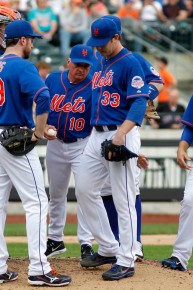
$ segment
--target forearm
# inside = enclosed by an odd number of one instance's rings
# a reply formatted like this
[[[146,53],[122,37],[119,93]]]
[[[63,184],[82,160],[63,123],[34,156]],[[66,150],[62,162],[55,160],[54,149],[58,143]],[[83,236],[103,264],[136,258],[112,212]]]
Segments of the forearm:
[[[185,153],[187,151],[190,145],[190,144],[187,143],[189,142],[182,140],[184,141],[180,141],[178,148],[178,152],[179,150],[183,150]]]
[[[37,115],[36,117],[36,121],[35,134],[39,139],[43,138],[44,134],[45,127],[47,123],[48,113],[43,113],[45,114]]]

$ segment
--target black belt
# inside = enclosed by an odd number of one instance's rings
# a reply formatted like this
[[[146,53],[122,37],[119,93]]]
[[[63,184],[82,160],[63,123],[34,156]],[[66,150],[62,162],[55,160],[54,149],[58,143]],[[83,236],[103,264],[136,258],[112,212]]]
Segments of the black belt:
[[[117,130],[118,126],[116,125],[109,125],[105,126],[95,126],[96,131],[98,132],[113,131]]]
[[[68,143],[66,144],[70,143],[74,143],[78,141],[78,139],[67,139],[57,138],[64,143]]]
[[[12,127],[17,125],[0,125],[0,129],[6,129]]]

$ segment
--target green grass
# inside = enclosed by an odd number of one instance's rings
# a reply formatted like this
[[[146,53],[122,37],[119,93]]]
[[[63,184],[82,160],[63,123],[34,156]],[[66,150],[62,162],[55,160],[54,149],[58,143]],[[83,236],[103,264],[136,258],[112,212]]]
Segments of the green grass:
[[[177,233],[178,225],[176,224],[143,224],[142,229],[142,234],[146,234],[144,235],[151,234],[175,234]],[[5,236],[26,236],[26,231],[25,224],[6,224],[5,229]],[[76,235],[77,229],[77,224],[66,224],[65,229],[65,235]]]
[[[145,258],[155,260],[162,260],[162,259],[170,257],[170,256],[172,252],[172,246],[146,246],[148,245],[144,246],[144,250]],[[15,243],[9,243],[8,245],[8,249],[10,254],[12,258],[17,257],[27,257],[27,244]],[[68,244],[66,245],[67,249],[66,253],[54,257],[80,257],[80,245],[78,244]],[[189,267],[193,268],[193,256],[192,256],[189,262]],[[93,245],[94,250],[96,251],[97,249],[97,245]]]

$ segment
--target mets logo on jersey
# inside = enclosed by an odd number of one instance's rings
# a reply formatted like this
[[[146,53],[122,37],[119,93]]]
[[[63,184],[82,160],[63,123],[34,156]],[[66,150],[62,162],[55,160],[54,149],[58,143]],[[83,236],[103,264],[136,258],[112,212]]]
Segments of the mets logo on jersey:
[[[51,102],[50,108],[52,111],[59,112],[63,111],[64,112],[70,112],[77,113],[77,112],[81,113],[85,112],[85,100],[80,96],[77,98],[72,102],[65,102],[65,97],[67,96],[63,95],[55,94],[52,99]]]
[[[113,76],[114,72],[111,70],[107,72],[105,76],[101,77],[100,78],[101,74],[101,71],[97,72],[94,73],[92,81],[92,88],[95,89],[98,87],[109,86],[111,86],[113,83]]]
[[[132,78],[131,85],[133,87],[139,89],[144,86],[144,83],[143,79],[139,76],[135,76]]]

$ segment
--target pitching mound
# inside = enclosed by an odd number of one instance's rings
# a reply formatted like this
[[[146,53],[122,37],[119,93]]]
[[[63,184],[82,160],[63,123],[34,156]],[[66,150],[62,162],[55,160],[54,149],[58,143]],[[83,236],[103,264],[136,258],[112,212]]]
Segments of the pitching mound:
[[[103,272],[109,269],[108,265],[103,266],[93,269],[85,269],[81,267],[78,258],[65,258],[57,259],[53,258],[51,261],[51,266],[59,272],[67,274],[71,276],[73,280],[71,284],[65,287],[70,290],[141,290],[154,290],[179,289],[188,290],[192,289],[193,271],[179,272],[161,268],[160,264],[156,262],[145,261],[141,263],[136,263],[136,272],[134,276],[130,278],[123,279],[119,281],[103,281],[101,277]],[[27,277],[28,259],[12,259],[8,261],[9,266],[9,270],[14,270],[19,272],[19,277],[16,281],[8,283],[4,283],[0,285],[0,290],[23,290],[27,289],[36,290],[42,287],[30,286],[27,282]],[[50,287],[45,286],[41,289],[51,289]]]

